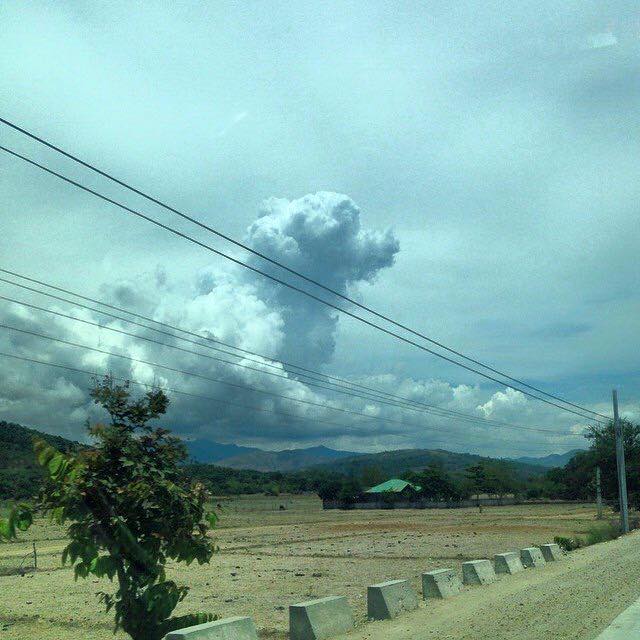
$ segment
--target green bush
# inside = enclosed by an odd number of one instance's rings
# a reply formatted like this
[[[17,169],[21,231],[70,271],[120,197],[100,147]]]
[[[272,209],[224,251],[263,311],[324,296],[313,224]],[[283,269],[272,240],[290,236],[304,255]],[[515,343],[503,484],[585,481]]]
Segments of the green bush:
[[[611,522],[607,522],[596,525],[593,525],[588,529],[585,542],[587,546],[604,542],[618,538],[620,534],[620,529],[618,524]]]
[[[280,490],[278,485],[274,483],[273,484],[267,485],[264,490],[264,495],[267,496],[275,497],[280,495]]]
[[[620,537],[620,529],[618,523],[609,521],[592,525],[588,528],[584,537],[577,537],[572,538],[560,536],[554,537],[554,542],[558,544],[562,549],[568,552],[580,548],[612,540]]]
[[[560,536],[554,536],[554,542],[560,546],[564,551],[569,552],[584,546],[583,541],[579,538],[571,538]]]

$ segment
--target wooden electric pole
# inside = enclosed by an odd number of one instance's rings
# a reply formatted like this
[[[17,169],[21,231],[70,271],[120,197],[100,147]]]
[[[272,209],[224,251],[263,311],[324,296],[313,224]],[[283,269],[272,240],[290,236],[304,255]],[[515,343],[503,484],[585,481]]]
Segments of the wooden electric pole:
[[[614,389],[612,393],[613,401],[614,425],[616,445],[616,454],[618,481],[618,488],[621,525],[622,534],[629,533],[629,523],[627,497],[626,474],[624,451],[623,429],[618,414],[618,404],[617,391]]]

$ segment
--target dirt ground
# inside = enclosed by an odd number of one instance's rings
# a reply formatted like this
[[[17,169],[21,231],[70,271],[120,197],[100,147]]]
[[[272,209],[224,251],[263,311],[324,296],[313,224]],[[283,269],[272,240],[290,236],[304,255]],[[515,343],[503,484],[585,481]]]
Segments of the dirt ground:
[[[582,505],[528,505],[485,508],[481,515],[476,509],[442,510],[322,511],[317,497],[245,499],[225,503],[216,537],[220,550],[208,566],[171,567],[169,573],[192,590],[177,612],[206,611],[222,616],[252,615],[263,637],[287,638],[288,604],[328,595],[347,595],[360,627],[351,635],[374,640],[385,631],[387,623],[365,624],[367,585],[389,579],[408,578],[418,590],[422,571],[454,566],[459,572],[463,561],[552,541],[554,536],[584,533],[595,521],[595,508]],[[527,638],[591,638],[594,629],[604,626],[640,593],[634,581],[640,567],[640,550],[629,559],[613,552],[614,568],[628,578],[626,589],[616,594],[607,567],[595,566],[592,559],[619,545],[626,550],[638,545],[640,539],[635,536],[573,553],[564,563],[514,576],[482,589],[469,589],[452,603],[434,603],[393,623],[394,636],[458,638],[508,637]],[[111,589],[108,581],[91,579],[74,582],[71,570],[60,566],[60,552],[65,543],[62,532],[48,522],[38,522],[21,542],[0,546],[0,574],[11,572],[36,541],[39,569],[37,573],[0,575],[0,640],[32,638],[51,640],[114,638],[111,617],[103,613],[94,594]],[[563,626],[556,627],[547,614],[561,615]],[[522,620],[523,632],[513,633],[514,620]]]
[[[431,601],[425,606],[392,621],[371,623],[338,640],[414,640],[478,640],[488,638],[495,640],[591,640],[599,635],[615,617],[640,597],[640,585],[637,578],[640,567],[640,532],[633,532],[628,536],[575,551],[558,562],[510,576],[504,576],[495,584],[467,589],[453,600]]]

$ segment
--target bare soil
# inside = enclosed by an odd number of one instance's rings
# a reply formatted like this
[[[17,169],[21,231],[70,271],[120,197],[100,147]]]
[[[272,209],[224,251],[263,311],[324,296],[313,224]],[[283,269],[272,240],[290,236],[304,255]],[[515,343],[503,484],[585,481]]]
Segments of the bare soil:
[[[494,640],[589,640],[596,637],[620,613],[640,597],[640,587],[637,578],[640,567],[640,532],[635,532],[623,538],[574,551],[561,561],[500,579],[497,584],[468,588],[453,600],[428,602],[419,609],[392,621],[369,623],[341,640],[425,640],[435,638],[442,640],[475,640],[487,638]]]
[[[595,508],[581,505],[528,505],[486,508],[481,515],[476,509],[442,510],[322,511],[316,497],[244,499],[225,503],[220,525],[215,535],[220,550],[208,566],[171,567],[169,573],[192,590],[178,612],[207,611],[221,616],[252,615],[263,638],[287,638],[288,604],[326,595],[347,595],[360,626],[351,637],[372,638],[390,628],[395,636],[459,638],[507,637],[516,638],[592,638],[595,629],[603,626],[640,594],[634,580],[640,568],[640,550],[634,551],[640,540],[637,535],[574,553],[565,562],[503,579],[491,586],[467,590],[453,601],[431,604],[392,623],[365,623],[367,585],[388,579],[408,578],[418,590],[421,572],[443,567],[454,567],[459,571],[463,561],[551,541],[555,535],[571,536],[583,532],[595,522]],[[71,570],[60,565],[60,553],[66,542],[62,531],[46,522],[38,522],[21,542],[0,546],[0,573],[16,565],[36,540],[39,568],[36,574],[0,576],[0,640],[34,638],[45,640],[101,640],[114,637],[111,616],[103,612],[94,594],[113,589],[108,581],[91,579],[74,582]],[[621,592],[610,570],[599,565],[602,554],[613,557],[613,566],[626,586]],[[562,618],[561,627],[548,617]]]

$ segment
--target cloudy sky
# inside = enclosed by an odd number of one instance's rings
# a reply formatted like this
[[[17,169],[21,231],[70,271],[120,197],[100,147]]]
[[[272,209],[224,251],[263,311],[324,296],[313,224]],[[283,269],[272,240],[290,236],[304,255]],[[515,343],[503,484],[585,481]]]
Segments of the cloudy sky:
[[[0,114],[268,255],[477,359],[593,410],[610,413],[610,389],[617,386],[624,415],[640,418],[638,319],[640,315],[638,124],[640,117],[640,13],[633,2],[278,2],[156,3],[4,2],[0,8]],[[541,455],[582,446],[585,421],[458,368],[315,303],[2,153],[0,159],[0,266],[268,356],[426,403],[524,427],[520,430],[451,420],[309,386],[287,366],[246,359],[247,370],[108,330],[112,327],[211,355],[216,353],[0,282],[0,294],[100,324],[101,329],[0,300],[0,322],[134,358],[137,362],[0,328],[0,352],[161,385],[193,395],[174,394],[166,423],[186,437],[276,448],[324,445],[360,451],[429,446],[496,455]],[[102,417],[87,399],[88,376],[0,356],[0,418],[80,439],[85,421]],[[2,125],[0,143],[261,269],[264,262],[56,155]],[[198,374],[190,377],[157,365]]]

